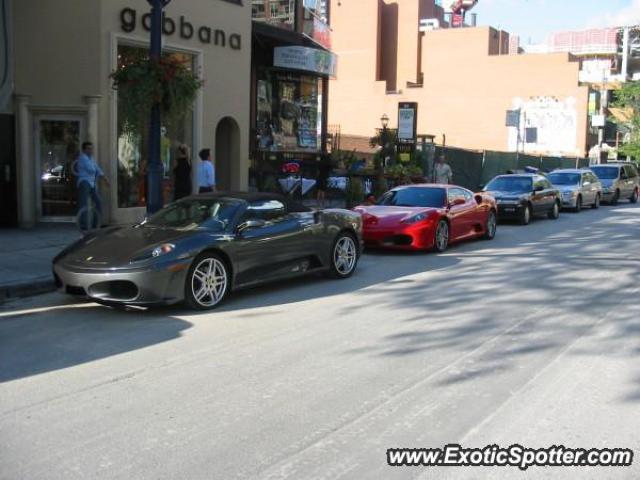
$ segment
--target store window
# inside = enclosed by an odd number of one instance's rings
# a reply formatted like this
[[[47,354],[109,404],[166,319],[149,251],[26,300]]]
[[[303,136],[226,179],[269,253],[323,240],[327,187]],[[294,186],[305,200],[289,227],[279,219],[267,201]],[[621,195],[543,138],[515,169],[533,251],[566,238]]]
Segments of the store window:
[[[117,196],[119,208],[137,207],[146,206],[146,167],[148,156],[148,125],[140,136],[132,137],[123,133],[121,117],[119,113],[118,118],[118,149]],[[178,148],[181,144],[186,144],[191,152],[191,162],[194,166],[193,138],[194,124],[193,114],[187,114],[183,121],[170,125],[163,125],[161,132],[161,160],[164,167],[163,188],[164,204],[173,201],[173,172],[177,158]],[[118,68],[130,61],[145,57],[149,53],[147,48],[124,45],[118,45]],[[170,53],[171,56],[191,67],[195,68],[195,56],[183,53]],[[120,100],[118,102],[118,113],[121,108]]]
[[[303,151],[316,152],[321,149],[322,117],[321,96],[323,78],[272,69],[263,69],[258,73],[257,90],[256,126],[258,149],[270,151]]]

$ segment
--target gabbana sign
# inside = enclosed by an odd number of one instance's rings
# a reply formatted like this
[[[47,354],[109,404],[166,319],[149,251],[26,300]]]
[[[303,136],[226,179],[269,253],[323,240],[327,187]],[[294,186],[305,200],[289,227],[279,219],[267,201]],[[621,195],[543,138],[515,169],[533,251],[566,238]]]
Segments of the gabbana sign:
[[[201,43],[207,44],[211,44],[222,47],[228,47],[235,50],[240,50],[242,42],[241,35],[236,33],[228,34],[224,30],[218,29],[213,29],[207,26],[197,26],[186,20],[184,16],[180,16],[179,20],[175,20],[163,13],[162,29],[162,33],[166,36],[178,35],[182,39],[189,40],[196,37]],[[138,25],[138,15],[136,10],[131,8],[124,8],[120,13],[121,29],[125,32],[129,33],[134,31]],[[151,18],[150,13],[145,13],[140,18],[140,24],[144,30],[150,31],[151,25]],[[222,0],[239,5],[242,5],[241,0]]]
[[[277,67],[312,72],[317,74],[335,77],[337,68],[337,59],[336,55],[330,52],[306,47],[294,46],[286,47],[274,47],[274,66]]]

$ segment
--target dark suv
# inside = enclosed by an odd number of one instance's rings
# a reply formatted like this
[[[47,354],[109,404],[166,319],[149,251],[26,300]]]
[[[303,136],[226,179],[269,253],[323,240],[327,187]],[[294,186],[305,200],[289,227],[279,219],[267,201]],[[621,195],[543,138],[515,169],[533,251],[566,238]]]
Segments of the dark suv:
[[[599,178],[602,184],[602,200],[616,205],[620,199],[628,199],[632,203],[636,203],[638,199],[640,187],[640,178],[636,166],[629,162],[615,162],[605,164],[595,165],[590,168]]]
[[[558,219],[562,200],[560,191],[552,185],[546,177],[536,174],[510,174],[496,176],[483,189],[493,195],[497,202],[499,219],[518,219],[523,226],[529,223],[533,215],[546,214],[552,219]]]

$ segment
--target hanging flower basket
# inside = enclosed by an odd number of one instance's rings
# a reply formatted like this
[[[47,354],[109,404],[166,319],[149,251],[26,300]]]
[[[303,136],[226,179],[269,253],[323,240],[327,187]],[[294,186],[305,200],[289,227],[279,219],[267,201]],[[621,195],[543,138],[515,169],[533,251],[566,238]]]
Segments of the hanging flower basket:
[[[158,104],[165,124],[180,122],[191,109],[198,92],[204,82],[180,60],[167,55],[157,60],[142,57],[134,59],[123,65],[110,75],[113,82],[113,88],[118,91],[119,103],[119,114],[121,118],[123,133],[134,136],[141,135],[148,122],[153,105]]]

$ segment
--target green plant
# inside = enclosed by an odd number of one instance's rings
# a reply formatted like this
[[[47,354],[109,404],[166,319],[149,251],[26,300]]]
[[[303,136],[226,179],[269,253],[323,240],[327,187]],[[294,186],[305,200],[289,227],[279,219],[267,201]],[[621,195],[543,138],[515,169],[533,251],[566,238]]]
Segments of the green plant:
[[[110,75],[113,83],[113,88],[118,91],[119,103],[119,113],[122,117],[123,133],[133,136],[142,134],[154,104],[159,104],[163,122],[167,124],[178,122],[190,111],[197,94],[203,83],[182,61],[169,55],[165,55],[158,60],[150,59],[145,56],[131,58]]]
[[[364,200],[364,188],[363,183],[361,178],[356,176],[349,176],[347,182],[345,194],[347,206],[349,208],[356,205],[360,203]]]
[[[640,162],[640,81],[632,81],[624,84],[622,88],[616,92],[616,99],[613,103],[612,107],[620,110],[620,114],[615,118],[611,118],[612,121],[618,121],[620,129],[628,134],[628,139],[619,149],[619,153],[633,157],[638,162]]]

